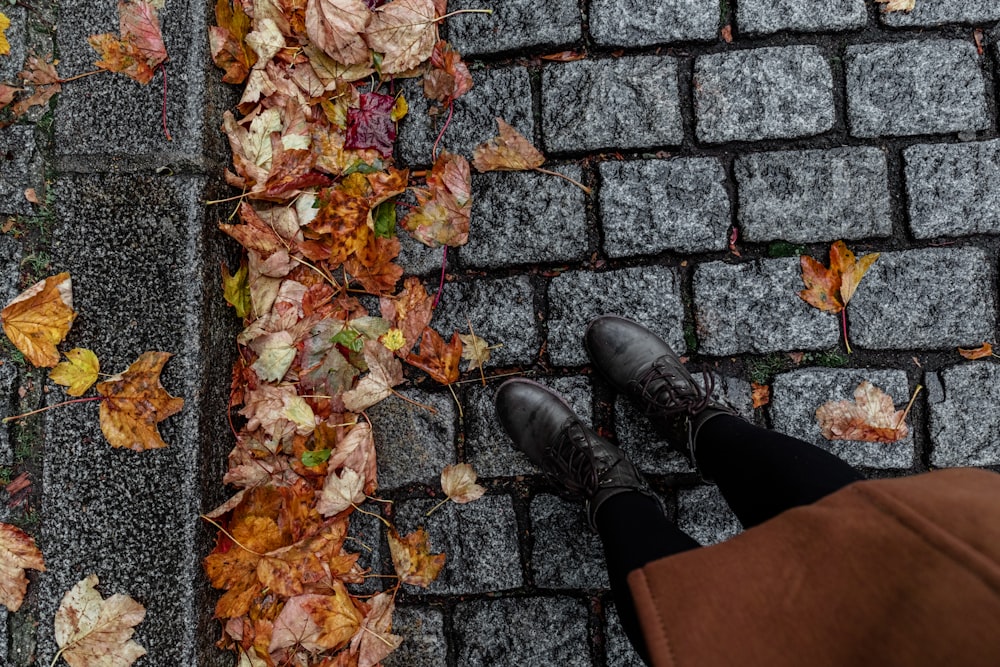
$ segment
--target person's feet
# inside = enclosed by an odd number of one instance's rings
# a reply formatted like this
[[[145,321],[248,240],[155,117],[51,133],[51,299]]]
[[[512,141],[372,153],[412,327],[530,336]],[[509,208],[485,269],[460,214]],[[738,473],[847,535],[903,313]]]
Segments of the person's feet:
[[[592,528],[597,509],[609,498],[620,493],[638,491],[654,497],[646,481],[622,451],[585,425],[567,404],[556,394],[540,384],[524,379],[514,379],[503,384],[498,390],[495,401],[497,417],[517,448],[524,452],[549,478],[560,491],[584,498],[587,502],[587,514]]]
[[[737,415],[731,407],[712,398],[713,381],[710,374],[705,373],[704,386],[698,384],[685,368],[678,357],[664,341],[641,325],[618,316],[601,316],[590,322],[585,334],[585,347],[595,367],[618,391],[628,396],[659,426],[665,430],[673,445],[679,448],[694,462],[694,446],[696,435],[703,424],[717,415]]]

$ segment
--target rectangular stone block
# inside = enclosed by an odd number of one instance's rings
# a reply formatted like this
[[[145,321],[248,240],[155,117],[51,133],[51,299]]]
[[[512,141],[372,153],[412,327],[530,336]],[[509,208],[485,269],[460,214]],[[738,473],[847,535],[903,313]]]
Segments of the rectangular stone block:
[[[712,40],[718,35],[720,10],[719,0],[661,0],[657,2],[641,2],[634,0],[591,0],[589,15],[590,32],[595,42],[602,46],[640,47],[679,41]]]
[[[446,283],[443,295],[438,305],[432,324],[442,332],[458,331],[468,333],[470,321],[474,332],[492,345],[502,345],[492,350],[490,360],[484,365],[488,368],[530,363],[537,358],[541,342],[538,324],[534,309],[534,291],[529,277],[522,275],[509,278],[475,280],[464,283]]]
[[[487,387],[473,386],[465,391],[464,410],[464,445],[467,458],[481,477],[509,477],[523,475],[537,475],[541,472],[520,450],[516,449],[497,419],[494,404],[494,397],[498,387],[492,385]],[[586,424],[592,425],[592,391],[589,380],[584,375],[559,378],[534,378],[539,382],[559,393]]]
[[[928,144],[912,146],[904,151],[906,181],[910,226],[915,237],[920,239],[975,234],[1000,234],[1000,140],[959,144]]]
[[[867,12],[864,0],[742,0],[737,7],[737,24],[741,32],[748,35],[768,34],[783,31],[808,32],[829,32],[863,28],[867,23]]]
[[[588,363],[582,340],[587,324],[600,315],[611,314],[627,317],[648,327],[666,341],[680,354],[685,348],[683,333],[684,314],[680,294],[680,282],[674,270],[665,267],[654,266],[623,269],[604,272],[568,271],[552,279],[548,289],[549,308],[548,335],[548,350],[553,363],[560,366],[581,365]]]
[[[830,240],[891,236],[892,226],[889,211],[890,198],[885,152],[875,147],[843,147],[827,150],[787,151],[743,154],[737,157],[734,168],[739,199],[739,221],[744,240],[754,242],[782,240],[803,243]]]
[[[531,86],[528,71],[523,67],[500,67],[472,72],[474,87],[454,103],[453,117],[439,143],[439,150],[460,154],[471,160],[473,148],[499,134],[496,117],[502,118],[532,142],[534,131]],[[403,164],[410,166],[430,165],[433,161],[432,150],[447,120],[447,111],[432,116],[428,112],[433,103],[425,97],[419,79],[404,83],[403,90],[409,106],[409,113],[400,121],[397,143],[398,153]]]
[[[586,590],[610,587],[601,541],[588,525],[582,503],[564,500],[554,495],[540,494],[532,499],[530,509],[532,532],[534,537],[531,560],[535,586],[545,588]]]
[[[678,490],[677,526],[701,544],[706,546],[721,543],[738,534],[742,529],[741,524],[731,510],[717,487],[708,485]]]
[[[777,258],[734,264],[719,262],[704,263],[696,267],[693,281],[696,329],[701,354],[721,356],[746,352],[763,353],[790,350],[812,350],[825,349],[837,344],[839,339],[837,318],[814,308],[803,301],[798,294],[803,286],[798,258]]]
[[[406,585],[406,590],[413,594],[454,595],[493,592],[519,588],[524,584],[520,563],[517,522],[511,497],[504,495],[487,495],[465,505],[449,502],[427,517],[425,513],[437,504],[437,500],[417,500],[396,502],[395,524],[402,536],[423,525],[429,536],[432,553],[445,553],[447,560],[441,574],[427,589]]]
[[[473,176],[473,212],[468,244],[459,248],[460,264],[471,267],[499,268],[521,264],[583,260],[589,253],[585,215],[586,199],[581,189],[561,178],[534,172],[494,172]],[[581,169],[574,164],[558,169],[574,180],[581,180]]]
[[[577,0],[550,0],[546,2],[536,2],[532,0],[451,0],[448,6],[449,11],[478,8],[493,9],[493,15],[472,14],[458,15],[449,18],[446,23],[447,40],[464,56],[485,55],[523,49],[531,49],[536,52],[570,46],[582,38],[582,18]]]
[[[606,664],[615,667],[645,667],[645,662],[641,659],[622,628],[620,618],[614,603],[610,602],[607,606],[605,631],[606,641]]]
[[[64,85],[57,106],[54,144],[58,155],[82,155],[129,156],[156,154],[155,166],[165,166],[179,154],[199,158],[206,131],[214,133],[220,120],[207,102],[206,82],[211,75],[213,83],[221,79],[221,70],[215,70],[211,62],[207,39],[192,39],[192,35],[207,35],[207,20],[210,10],[202,3],[166,3],[158,13],[168,57],[163,69],[145,86],[119,74],[104,73]],[[60,5],[58,28],[60,51],[59,74],[66,77],[92,70],[99,57],[87,42],[88,35],[109,32],[119,34],[119,20],[116,4],[111,2],[96,3],[89,0],[70,0]],[[167,139],[162,126],[162,111],[164,91],[164,72],[167,78],[167,125],[173,141]]]
[[[430,606],[396,607],[393,617],[392,633],[404,637],[403,644],[380,663],[386,667],[413,667],[417,665],[432,667],[443,667],[447,666],[448,647],[444,629],[444,615],[441,610]]]
[[[801,137],[819,134],[832,128],[835,116],[832,75],[829,64],[819,49],[813,46],[787,46],[732,51],[699,57],[695,62],[694,84],[698,140],[708,143]]]
[[[30,215],[34,210],[24,193],[27,188],[36,188],[40,199],[44,194],[42,187],[42,158],[36,147],[34,126],[26,125],[14,125],[0,129],[0,215]]]
[[[562,667],[590,667],[592,663],[588,644],[587,607],[582,601],[567,597],[526,597],[464,602],[457,604],[454,614],[455,643],[458,649],[457,664],[463,667],[524,667],[530,665],[558,665]]]
[[[15,5],[9,6],[5,4],[3,12],[10,22],[5,34],[10,49],[8,53],[0,58],[0,81],[14,86],[21,82],[15,75],[23,69],[27,51],[26,47],[27,25],[27,12],[24,7]]]
[[[896,27],[923,26],[935,26],[954,23],[961,24],[969,24],[982,23],[1000,20],[1000,6],[993,0],[926,0],[922,2],[916,2],[911,12],[882,12],[881,19],[885,25]]]
[[[410,484],[438,485],[441,471],[446,466],[456,462],[455,406],[449,393],[432,393],[415,389],[405,389],[400,392],[411,400],[432,408],[432,412],[393,395],[365,411],[372,423],[379,466],[378,477],[380,488],[391,489]]]
[[[873,349],[917,349],[974,347],[994,337],[996,322],[990,261],[984,250],[974,247],[958,248],[933,248],[883,253],[864,278],[848,307],[849,339],[858,346]]]
[[[362,507],[367,513],[353,512],[350,517],[348,532],[347,550],[360,554],[357,563],[359,567],[378,575],[393,573],[389,560],[388,546],[383,538],[384,526],[379,517],[384,515],[384,504],[375,502],[364,502]],[[352,584],[347,587],[353,595],[371,595],[391,587],[395,582],[391,579],[380,577],[367,577],[362,584]]]
[[[1000,396],[1000,366],[990,361],[967,362],[927,375],[929,413],[929,429],[932,447],[930,461],[935,467],[980,466],[1000,466],[1000,411],[997,407]]]
[[[939,39],[885,44],[856,45],[848,47],[846,57],[848,116],[852,135],[860,137],[899,136],[983,130],[991,126],[987,108],[986,83],[975,46],[969,41]]]
[[[456,264],[455,259],[456,254],[449,249],[446,262],[444,261],[445,253],[444,248],[431,248],[416,240],[405,230],[398,228],[397,232],[400,242],[400,252],[396,263],[403,268],[405,275],[420,275],[424,276],[433,274],[438,278],[443,262],[450,269]],[[398,210],[402,207],[397,207],[397,220],[402,220],[406,213]]]
[[[725,188],[725,173],[720,162],[714,158],[676,158],[671,160],[649,160],[629,162],[614,161],[600,163],[600,205],[605,251],[610,258],[652,254],[668,250],[687,252],[722,250],[727,248],[730,219],[730,200]]]
[[[879,469],[905,469],[913,466],[917,457],[912,429],[906,438],[893,443],[876,443],[860,441],[830,441],[823,437],[815,415],[817,408],[829,401],[846,400],[854,401],[854,390],[865,379],[891,396],[898,409],[904,409],[910,397],[908,380],[904,371],[873,369],[831,369],[809,368],[779,374],[772,383],[771,417],[775,430],[797,438],[828,451],[841,458],[851,465]]]
[[[629,56],[617,58],[546,64],[542,74],[542,123],[545,148],[549,152],[592,151],[605,148],[624,150],[667,145],[679,145],[683,138],[675,59],[665,56]]]

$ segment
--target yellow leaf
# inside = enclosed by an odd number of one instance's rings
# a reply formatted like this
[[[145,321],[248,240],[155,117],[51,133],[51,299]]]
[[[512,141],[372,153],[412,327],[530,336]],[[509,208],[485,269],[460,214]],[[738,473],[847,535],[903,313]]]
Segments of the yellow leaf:
[[[402,348],[406,343],[406,339],[401,329],[397,328],[391,328],[381,339],[382,344],[388,349],[394,352]]]
[[[167,446],[158,432],[156,424],[181,410],[184,402],[182,398],[172,396],[161,386],[159,377],[164,365],[171,355],[164,352],[145,352],[123,373],[97,385],[97,392],[106,399],[101,402],[99,419],[103,434],[113,447],[124,447],[139,451]]]
[[[471,361],[467,370],[481,369],[484,363],[490,360],[491,353],[491,349],[488,342],[474,333],[467,334],[458,334],[463,346],[462,355],[462,359]]]
[[[48,376],[54,383],[68,387],[67,394],[74,396],[80,396],[88,390],[97,380],[100,368],[98,359],[93,351],[83,348],[75,348],[65,354],[67,360],[56,365]]]
[[[401,92],[396,99],[390,113],[390,117],[392,121],[397,122],[407,115],[409,109],[407,101]]]
[[[135,628],[145,617],[145,608],[128,595],[116,594],[104,600],[95,587],[98,583],[98,577],[93,574],[75,585],[63,598],[54,620],[56,641],[59,647],[59,653],[70,667],[87,667],[95,665],[113,665],[124,667],[131,665],[147,652],[143,647],[131,639]]]
[[[64,272],[35,284],[12,301],[0,312],[4,333],[35,367],[54,367],[60,361],[56,347],[66,336],[76,315],[72,308],[72,287],[70,275]]]
[[[9,43],[6,37],[5,32],[11,25],[9,18],[1,12],[0,14],[0,55],[9,55],[11,48]]]
[[[223,283],[223,294],[226,301],[235,308],[237,316],[244,319],[251,313],[251,302],[247,263],[244,261],[235,274],[230,274],[224,263],[221,268]]]
[[[35,545],[33,538],[15,526],[0,523],[0,603],[12,611],[16,611],[21,607],[28,583],[24,570],[29,568],[40,571],[45,571],[42,555]]]

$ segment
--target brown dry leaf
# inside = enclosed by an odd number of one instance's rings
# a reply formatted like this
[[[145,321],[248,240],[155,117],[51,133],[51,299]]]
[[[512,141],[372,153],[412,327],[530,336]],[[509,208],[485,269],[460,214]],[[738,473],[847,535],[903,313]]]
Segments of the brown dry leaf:
[[[337,650],[347,643],[359,629],[363,616],[341,581],[333,580],[334,595],[307,594],[293,597],[288,600],[275,620],[273,633],[269,648],[270,653],[294,646],[298,646],[307,651],[314,652]]]
[[[364,488],[366,480],[361,474],[350,468],[344,467],[339,474],[331,472],[327,477],[316,506],[317,511],[324,516],[331,516],[344,511],[364,501],[365,497]]]
[[[462,359],[471,361],[467,370],[472,370],[481,369],[486,362],[489,361],[491,354],[491,349],[488,342],[474,333],[467,334],[458,334],[463,346]]]
[[[463,245],[468,241],[469,227],[472,207],[471,184],[471,170],[468,162],[464,157],[442,151],[427,178],[427,189],[414,189],[419,205],[400,222],[418,241],[433,248],[445,245],[455,247]]]
[[[438,101],[445,107],[472,89],[473,85],[473,80],[466,64],[462,61],[461,56],[448,42],[442,40],[436,44],[430,59],[430,70],[424,75],[423,86],[425,97]]]
[[[36,546],[33,538],[19,528],[5,523],[0,523],[0,603],[11,611],[16,611],[21,607],[28,583],[24,569],[33,569],[44,573],[45,569],[42,554]]]
[[[146,84],[152,79],[156,67],[168,59],[155,8],[149,3],[142,0],[127,2],[119,0],[118,4],[121,38],[109,33],[89,36],[88,41],[102,58],[94,64],[100,68],[123,74],[142,84]]]
[[[49,374],[49,378],[55,383],[67,387],[66,393],[71,396],[81,396],[97,381],[100,369],[99,361],[94,352],[84,348],[74,348],[65,354],[67,361],[58,363]]]
[[[406,358],[407,363],[420,369],[427,373],[435,380],[445,385],[450,384],[458,380],[460,373],[459,365],[462,355],[462,343],[458,333],[454,332],[450,341],[446,345],[443,339],[434,329],[427,326],[422,333],[419,353],[410,353]]]
[[[32,54],[26,60],[25,69],[18,73],[18,77],[22,79],[26,84],[34,87],[33,93],[26,98],[18,100],[11,110],[15,118],[22,116],[33,106],[41,106],[47,104],[51,97],[61,90],[60,79],[54,68],[58,61],[51,61],[51,53],[42,59]]]
[[[466,463],[446,466],[441,473],[441,482],[442,488],[449,499],[458,504],[464,504],[476,500],[484,494],[486,489],[480,485],[476,484],[477,474],[471,465]]]
[[[378,594],[368,602],[368,611],[358,631],[352,639],[350,647],[351,653],[357,655],[358,661],[358,667],[375,667],[393,651],[397,649],[403,641],[403,637],[391,634],[394,606],[394,594],[384,592]]]
[[[347,409],[353,412],[360,412],[389,396],[393,393],[392,388],[403,381],[402,365],[392,352],[376,341],[366,340],[364,344],[363,353],[369,372],[360,380],[355,388],[343,394],[343,401]]]
[[[245,40],[251,29],[251,20],[244,10],[239,0],[217,0],[215,11],[217,25],[210,27],[209,31],[211,54],[216,65],[226,71],[222,81],[233,84],[242,83],[247,77],[251,68],[256,61],[256,55],[247,46]]]
[[[29,202],[33,204],[39,204],[39,200],[36,192],[34,188],[26,188],[24,192],[25,199]]]
[[[903,439],[908,435],[908,426],[904,423],[905,411],[895,409],[892,398],[869,382],[864,380],[854,391],[855,402],[844,400],[828,402],[818,408],[816,414],[822,434],[827,440],[847,440],[890,443]]]
[[[66,336],[76,315],[72,307],[72,285],[69,273],[64,272],[37,283],[12,300],[0,313],[4,333],[35,367],[55,367],[59,361],[59,354],[56,347]]]
[[[394,568],[401,582],[426,588],[438,577],[446,559],[445,554],[431,554],[428,535],[423,528],[419,528],[414,532],[402,538],[394,528],[389,530],[387,536]]]
[[[374,10],[374,16],[366,32],[367,43],[375,51],[384,54],[381,70],[384,74],[400,73],[412,69],[430,57],[438,40],[437,13],[434,0],[394,0]]]
[[[24,89],[1,84],[0,85],[0,110],[6,108],[13,100],[17,93]]]
[[[305,12],[305,24],[308,36],[312,43],[339,64],[348,66],[366,64],[370,61],[371,55],[363,36],[372,19],[372,14],[364,0],[307,0]]]
[[[405,340],[405,344],[396,349],[398,356],[405,358],[418,342],[423,331],[430,323],[433,313],[433,297],[428,294],[424,286],[418,278],[411,276],[406,278],[403,289],[399,294],[393,297],[381,297],[380,302],[380,308],[382,315],[400,330]]]
[[[877,3],[884,4],[883,13],[887,13],[897,11],[909,12],[913,10],[915,6],[915,0],[876,0]]]
[[[975,360],[988,357],[993,356],[993,348],[992,344],[988,342],[984,342],[983,345],[977,348],[969,349],[958,348],[959,353],[966,359]]]
[[[728,24],[720,30],[720,35],[724,42],[731,43],[733,39],[732,30],[732,26]]]
[[[144,607],[127,595],[116,594],[104,600],[95,587],[98,583],[98,577],[93,574],[78,583],[64,596],[55,616],[55,638],[59,648],[58,654],[72,667],[99,667],[104,666],[127,667],[146,654],[146,650],[132,639],[135,626],[142,622],[145,615]]]
[[[103,434],[113,447],[123,447],[139,451],[167,446],[158,432],[156,424],[181,410],[185,401],[181,398],[171,396],[160,383],[160,374],[164,365],[172,355],[165,352],[150,351],[142,354],[125,372],[97,385],[97,392],[105,398],[100,405],[100,423]]]
[[[753,408],[760,408],[766,405],[770,402],[770,386],[753,382],[751,383],[752,391]]]
[[[544,156],[520,133],[501,118],[496,118],[500,134],[475,148],[473,152],[473,164],[478,171],[483,172],[501,170],[530,170],[541,166],[545,160]]]
[[[842,241],[836,241],[830,248],[830,269],[826,268],[816,260],[808,256],[800,256],[802,276],[806,289],[799,292],[800,297],[811,305],[826,312],[837,313],[841,312],[853,296],[862,278],[878,258],[881,253],[871,253],[858,260]]]
[[[541,56],[542,60],[558,62],[571,62],[581,60],[586,58],[586,53],[569,50]]]

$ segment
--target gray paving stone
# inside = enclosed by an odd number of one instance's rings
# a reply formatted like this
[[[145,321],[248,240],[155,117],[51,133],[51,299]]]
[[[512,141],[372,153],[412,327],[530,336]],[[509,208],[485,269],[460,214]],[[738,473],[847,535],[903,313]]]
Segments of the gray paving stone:
[[[16,74],[23,69],[26,56],[26,38],[27,32],[26,27],[27,12],[25,8],[20,6],[5,6],[3,12],[10,21],[10,25],[4,34],[10,46],[10,50],[8,54],[0,58],[0,82],[6,82],[13,85],[21,82],[16,78]]]
[[[492,345],[503,345],[491,351],[491,360],[484,367],[531,363],[537,357],[541,342],[537,321],[534,311],[534,290],[528,277],[523,275],[509,278],[476,280],[465,283],[448,283],[432,322],[443,332],[455,330],[468,333],[470,321],[476,334],[484,338]]]
[[[781,240],[799,242],[891,236],[892,226],[889,211],[889,190],[885,152],[875,147],[841,147],[827,150],[787,151],[745,154],[737,157],[734,168],[739,199],[739,221],[744,240],[754,242]]]
[[[396,524],[402,535],[423,525],[428,533],[432,553],[445,553],[448,558],[439,578],[426,589],[407,586],[408,592],[420,594],[468,594],[501,591],[519,588],[524,584],[519,555],[518,532],[512,499],[505,495],[488,495],[466,504],[447,503],[428,517],[424,515],[439,502],[435,500],[404,501],[396,503]]]
[[[873,349],[921,349],[977,346],[993,338],[996,324],[990,261],[983,249],[973,247],[959,248],[933,248],[883,253],[866,275],[848,308],[850,339],[857,346]]]
[[[694,275],[694,293],[696,328],[700,353],[719,356],[748,352],[763,353],[787,350],[810,350],[825,349],[837,344],[839,337],[837,318],[809,306],[797,294],[803,287],[798,258],[779,258],[753,261],[734,265],[723,262],[704,263],[696,267]]]
[[[589,254],[585,214],[586,199],[581,189],[560,178],[534,172],[495,172],[473,176],[473,209],[469,243],[458,250],[462,266],[497,268],[529,263],[563,262],[583,259]],[[578,182],[581,177],[581,168],[571,165],[557,169]]]
[[[32,214],[33,208],[24,195],[25,188],[37,188],[39,197],[43,196],[42,187],[42,165],[41,156],[36,147],[33,127],[29,125],[16,125],[0,129],[0,215]]]
[[[454,16],[447,20],[447,38],[455,48],[465,56],[482,55],[529,48],[536,51],[570,45],[582,38],[582,23],[579,4],[574,0],[550,0],[544,3],[531,0],[450,0],[448,11],[476,8],[486,8],[494,10],[492,15],[472,14]]]
[[[666,250],[685,252],[723,250],[727,248],[730,219],[730,200],[724,187],[725,173],[720,162],[713,158],[678,158],[670,160],[652,160],[629,162],[603,162],[600,166],[601,181],[600,202],[605,252],[611,257],[652,254]]]
[[[588,611],[584,603],[570,598],[531,597],[525,598],[474,601],[457,604],[454,619],[458,657],[457,664],[466,667],[548,667],[555,664],[564,667],[588,667],[592,665],[588,645],[587,619]]]
[[[863,0],[742,0],[737,7],[737,24],[741,32],[750,35],[767,34],[783,31],[817,32],[840,31],[865,27],[867,23],[867,11]]]
[[[615,431],[619,444],[629,457],[644,472],[650,474],[669,474],[694,472],[684,455],[669,445],[667,440],[641,411],[626,396],[618,395],[615,401]],[[748,420],[753,420],[754,414],[751,398],[751,387],[745,380],[716,375],[713,396],[726,401]],[[701,375],[696,367],[691,369],[696,381],[701,381]]]
[[[613,602],[608,603],[606,617],[606,664],[615,667],[644,667],[645,664],[636,652],[622,628],[620,618]]]
[[[482,478],[540,474],[540,470],[521,452],[515,448],[497,420],[493,401],[498,385],[484,387],[476,385],[466,391],[466,399],[464,403],[464,444],[467,459]],[[539,382],[553,389],[561,395],[586,424],[592,424],[592,391],[589,380],[582,376],[559,378],[537,378]]]
[[[739,50],[699,57],[695,62],[694,81],[698,140],[708,143],[799,137],[820,134],[832,128],[835,115],[832,77],[829,64],[818,48],[813,46],[791,46]]]
[[[904,151],[907,193],[910,225],[915,237],[920,239],[983,233],[988,234],[1000,234],[1000,140],[962,144],[940,144],[912,146]]]
[[[453,117],[439,145],[439,149],[460,154],[471,160],[473,148],[498,134],[496,118],[500,117],[532,141],[534,130],[529,72],[523,67],[502,67],[472,72],[474,87],[454,103]],[[403,163],[412,166],[431,164],[433,146],[446,122],[447,114],[432,116],[427,113],[431,103],[424,96],[418,80],[405,82],[403,90],[409,105],[409,113],[400,121],[397,143],[399,155]]]
[[[185,399],[184,411],[158,425],[169,447],[140,453],[110,448],[100,433],[95,405],[77,404],[47,413],[43,476],[35,482],[43,491],[39,540],[49,570],[40,577],[36,590],[40,608],[38,660],[51,661],[56,646],[51,633],[53,615],[65,591],[90,573],[98,574],[103,594],[128,593],[145,604],[148,621],[138,627],[135,639],[150,651],[145,664],[157,667],[229,665],[232,659],[213,646],[218,630],[200,560],[211,549],[215,531],[207,528],[197,515],[221,502],[226,491],[219,482],[232,441],[225,418],[235,323],[217,287],[222,241],[200,202],[204,198],[204,177],[159,178],[147,176],[107,174],[60,177],[55,185],[57,226],[52,241],[53,265],[72,272],[77,317],[65,347],[82,346],[96,351],[105,372],[122,371],[146,349],[174,352],[161,378],[168,391]],[[54,390],[48,401],[60,400]]]
[[[856,45],[848,47],[846,58],[848,117],[852,134],[859,137],[900,136],[922,134],[936,134],[988,129],[991,125],[987,108],[985,81],[979,58],[971,41],[949,40],[925,40],[901,43]]]
[[[595,317],[607,314],[627,317],[648,327],[680,353],[685,349],[683,334],[683,307],[681,301],[679,279],[673,270],[667,267],[652,266],[617,270],[600,273],[577,271],[566,272],[552,279],[548,289],[550,317],[548,324],[548,349],[552,362],[557,365],[582,365],[588,362],[582,341],[586,326]]]
[[[531,560],[535,586],[543,588],[568,589],[582,589],[609,588],[609,582],[601,541],[588,525],[582,503],[568,501],[554,495],[542,494],[532,499],[530,507],[532,530],[534,538]]]
[[[372,574],[381,575],[392,573],[392,569],[386,570],[383,566],[383,562],[388,560],[388,552],[383,539],[384,525],[373,513],[382,515],[382,504],[368,501],[363,508],[368,514],[356,511],[350,516],[347,550],[361,554],[357,562],[361,568],[369,570]],[[361,584],[353,584],[348,587],[353,594],[372,594],[389,588],[393,581],[382,577],[369,577]]]
[[[740,522],[729,508],[718,488],[714,484],[678,490],[677,525],[698,542],[706,546],[722,542],[738,534],[741,530]]]
[[[18,399],[17,390],[19,385],[17,369],[10,360],[1,360],[0,365],[0,419],[17,414]],[[14,461],[14,448],[13,444],[14,430],[13,423],[0,423],[0,465],[7,466],[12,465]]]
[[[964,363],[927,376],[928,392],[927,400],[930,406],[929,429],[932,447],[930,461],[933,466],[943,467],[966,466],[1000,466],[1000,412],[996,409],[1000,398],[1000,366],[989,360]]]
[[[676,60],[665,56],[629,56],[618,58],[547,64],[542,73],[542,122],[545,147],[550,152],[585,151],[612,148],[624,150],[665,145],[679,145],[683,138],[678,93]]]
[[[413,400],[436,409],[436,415],[396,396],[391,396],[368,409],[367,413],[372,423],[379,466],[379,486],[383,489],[391,489],[411,483],[438,484],[441,469],[456,462],[455,404],[448,393],[431,393],[416,389],[404,389],[400,393]]]
[[[663,0],[651,3],[647,2],[614,0],[591,0],[589,15],[590,33],[598,45],[634,47],[689,40],[714,40],[718,34],[720,13],[719,0]]]
[[[206,35],[208,14],[199,3],[167,3],[158,13],[169,60],[165,64],[167,79],[167,125],[174,140],[168,142],[162,127],[163,84],[162,73],[157,73],[148,85],[142,85],[120,74],[103,74],[86,78],[64,87],[58,100],[55,128],[55,148],[60,155],[102,154],[109,156],[149,155],[157,168],[170,161],[168,154],[200,155],[206,131],[214,132],[221,119],[213,116],[209,122],[206,112],[214,113],[207,104],[206,72],[212,68],[207,41],[191,39],[192,34]],[[120,31],[116,3],[95,3],[88,0],[68,0],[60,5],[58,28],[60,51],[59,74],[69,76],[92,70],[99,57],[86,41],[89,34]],[[220,79],[213,71],[213,81]]]
[[[854,390],[862,381],[867,380],[891,396],[898,409],[904,409],[910,396],[906,374],[900,370],[860,369],[833,369],[807,368],[779,374],[772,383],[771,416],[775,430],[800,439],[829,451],[855,466],[880,469],[910,468],[914,463],[916,454],[912,431],[906,438],[894,443],[875,443],[859,441],[829,441],[822,436],[815,414],[817,408],[831,400],[854,400]]]
[[[416,240],[408,233],[400,227],[398,234],[400,241],[400,253],[396,262],[403,268],[406,275],[427,275],[440,272],[444,253],[444,248],[430,248]],[[452,268],[455,264],[454,259],[455,253],[448,251],[448,269]],[[402,220],[402,214],[397,219]]]
[[[11,236],[0,234],[0,301],[4,306],[19,293],[20,265],[22,254],[21,244]]]
[[[434,607],[397,607],[393,615],[393,633],[404,637],[403,644],[380,664],[386,667],[445,667],[447,663],[447,641],[444,631],[444,614]]]
[[[922,2],[916,2],[912,11],[882,13],[881,20],[887,25],[896,27],[913,26],[934,26],[952,23],[982,23],[1000,20],[1000,6],[992,0],[926,0]]]

